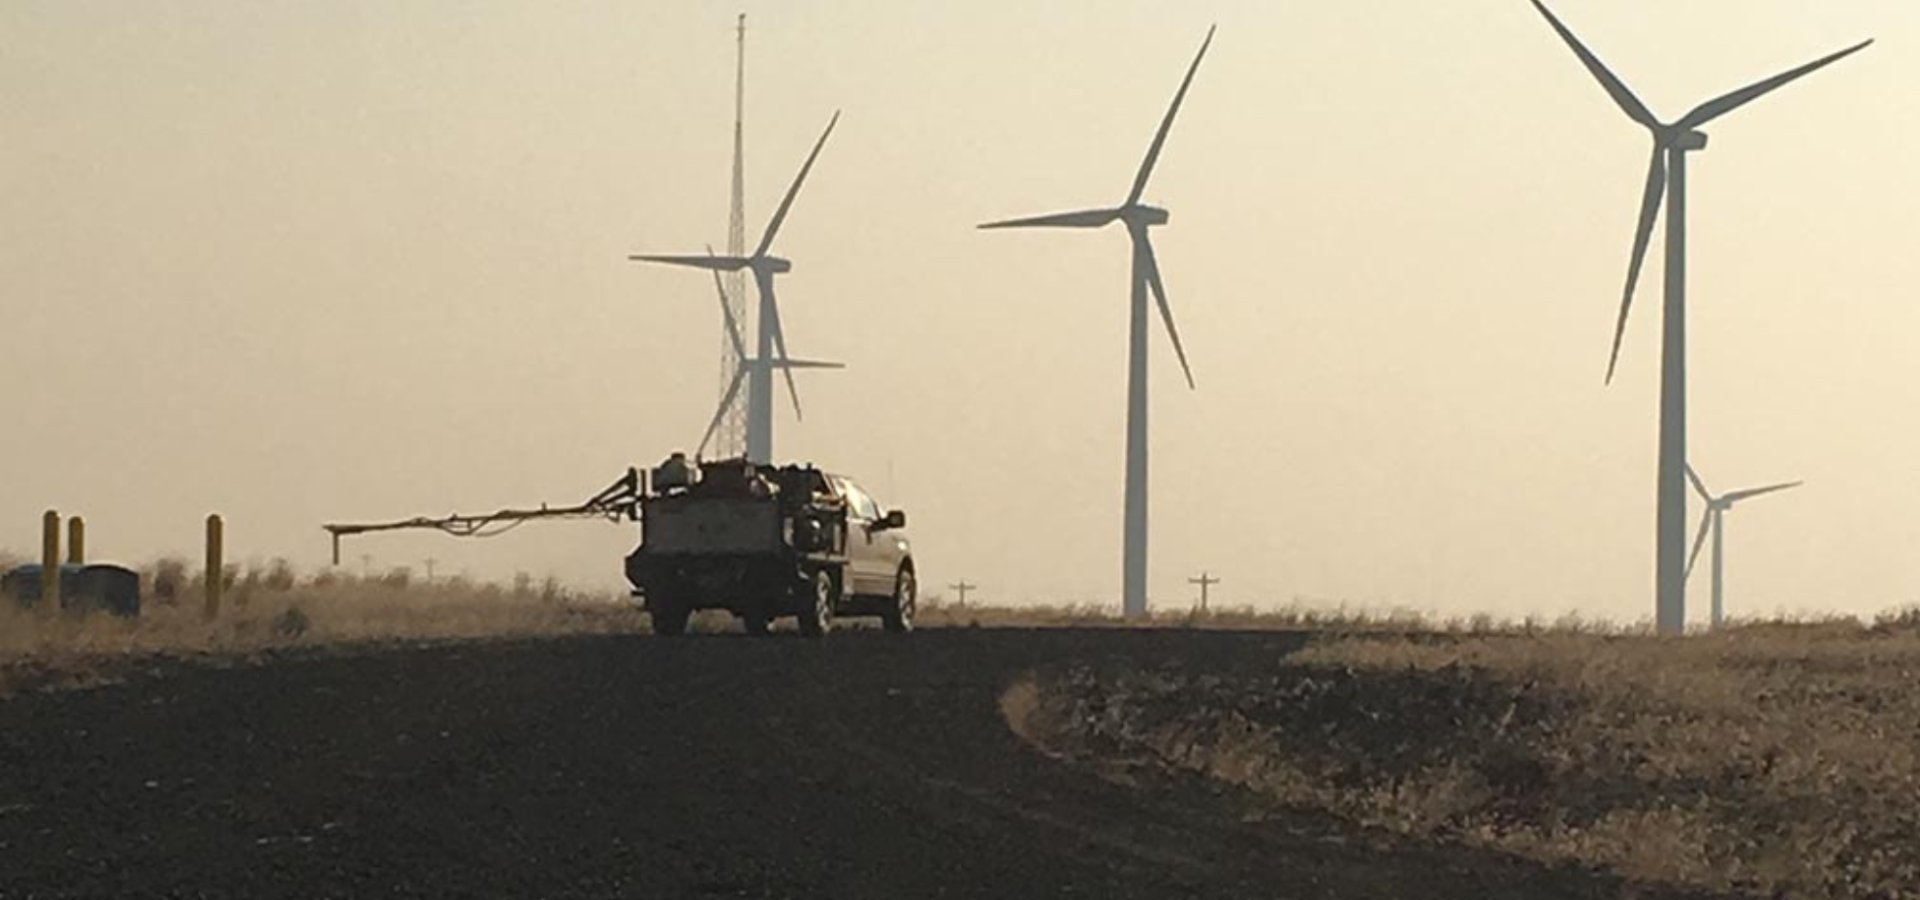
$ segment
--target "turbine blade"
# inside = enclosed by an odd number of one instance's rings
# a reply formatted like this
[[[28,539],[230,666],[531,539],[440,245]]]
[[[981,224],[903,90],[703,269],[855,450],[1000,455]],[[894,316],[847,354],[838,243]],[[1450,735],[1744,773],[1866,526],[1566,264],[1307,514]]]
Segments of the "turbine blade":
[[[784,358],[774,363],[776,367],[792,370],[839,370],[847,368],[844,363],[831,362],[784,359]]]
[[[1712,503],[1714,499],[1708,489],[1691,464],[1687,463],[1685,467],[1686,475],[1694,488],[1704,501]]]
[[[1723,502],[1730,506],[1736,503],[1762,496],[1783,491],[1802,486],[1804,482],[1796,482],[1779,484],[1766,487],[1734,492],[1723,498]]]
[[[1690,554],[1685,572],[1683,577],[1689,577],[1706,542],[1711,524],[1712,512],[1710,508],[1704,513]]]
[[[814,147],[789,190],[782,200],[768,226],[758,247],[752,255],[757,258],[765,255],[769,250],[800,189],[836,124],[840,114],[837,110]]]
[[[718,269],[714,269],[713,274],[714,283],[723,314],[724,324],[737,358],[744,363],[748,355],[738,323],[733,314],[729,300]],[[707,249],[709,256],[713,255],[710,245]]]
[[[767,276],[765,287],[767,298],[766,308],[768,316],[768,324],[774,349],[774,358],[766,363],[781,370],[793,405],[797,420],[804,420],[793,373],[793,367],[787,364],[790,360],[787,349],[776,299],[773,293],[771,276]]]
[[[742,365],[737,368],[726,393],[719,405],[696,451],[696,458],[701,458],[722,421],[727,411],[732,407],[748,369],[750,363],[743,361]]]
[[[736,271],[746,267],[750,263],[747,259],[736,257],[713,256],[710,251],[707,256],[650,255],[630,255],[628,260],[727,272]]]
[[[1868,40],[1805,65],[1706,102],[1690,112],[1677,123],[1675,128],[1688,129],[1697,128],[1791,82],[1858,52],[1871,45],[1874,41]]]
[[[1132,206],[1140,201],[1176,116],[1214,36],[1217,26],[1210,26],[1207,36],[1187,72],[1151,144],[1147,154],[1137,174],[1125,206]]]
[[[1146,277],[1157,302],[1158,307],[1190,388],[1196,389],[1194,380],[1182,342],[1176,327],[1154,252],[1149,238],[1142,229],[1135,232],[1134,238],[1139,246],[1146,264]]]
[[[980,229],[1032,228],[1039,227],[1092,228],[1103,227],[1118,218],[1120,211],[1112,209],[1100,209],[1051,214],[1033,217],[1001,221],[978,225]]]
[[[1532,0],[1533,4],[1546,18],[1554,29],[1619,106],[1631,119],[1650,129],[1659,130],[1661,126],[1658,120],[1618,77],[1613,74],[1540,0]]]
[[[1610,384],[1615,374],[1633,299],[1650,244],[1653,228],[1658,220],[1666,188],[1667,178],[1663,148],[1656,141],[1650,164],[1626,282],[1609,360],[1606,383]]]

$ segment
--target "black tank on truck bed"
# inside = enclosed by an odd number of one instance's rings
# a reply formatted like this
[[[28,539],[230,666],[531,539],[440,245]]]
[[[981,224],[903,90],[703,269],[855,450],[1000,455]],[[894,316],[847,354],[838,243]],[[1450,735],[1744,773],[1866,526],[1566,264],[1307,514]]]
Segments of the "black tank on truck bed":
[[[645,603],[657,635],[682,635],[695,610],[724,609],[740,617],[749,633],[764,634],[774,619],[794,617],[802,634],[818,637],[828,633],[839,616],[877,616],[890,633],[911,630],[918,586],[902,511],[883,512],[869,494],[850,480],[807,465],[772,466],[738,459],[698,463],[678,453],[651,472],[649,490],[639,498],[642,543],[626,560],[626,576]]]

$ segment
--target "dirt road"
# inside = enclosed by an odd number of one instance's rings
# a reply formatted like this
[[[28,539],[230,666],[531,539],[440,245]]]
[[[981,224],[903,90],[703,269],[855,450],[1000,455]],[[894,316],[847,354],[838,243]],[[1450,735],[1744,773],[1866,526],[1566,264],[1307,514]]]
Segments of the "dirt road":
[[[1251,799],[1179,779],[1120,784],[1036,753],[1006,729],[996,703],[1007,684],[1035,664],[1116,656],[1262,664],[1298,646],[1298,637],[1167,632],[952,631],[911,635],[843,634],[829,640],[588,638],[296,658],[253,669],[181,669],[87,692],[27,695],[0,702],[0,897],[133,896],[282,897],[415,896],[885,898],[951,897],[1616,898],[1623,886],[1603,877],[1466,851],[1395,844],[1313,816],[1264,810]]]

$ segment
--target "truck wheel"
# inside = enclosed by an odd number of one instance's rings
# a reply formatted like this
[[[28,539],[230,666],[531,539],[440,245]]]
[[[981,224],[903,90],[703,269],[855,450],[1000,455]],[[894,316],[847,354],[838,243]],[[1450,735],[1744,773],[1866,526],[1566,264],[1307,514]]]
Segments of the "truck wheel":
[[[800,605],[798,624],[800,632],[807,637],[823,637],[832,629],[835,601],[835,581],[831,572],[823,570],[814,575]]]
[[[673,600],[663,598],[650,601],[649,608],[652,630],[657,637],[677,637],[685,634],[691,611],[687,605]]]
[[[770,619],[764,611],[752,611],[741,615],[743,629],[748,636],[764,636],[769,633]]]
[[[912,630],[914,617],[917,610],[917,585],[912,568],[902,568],[896,579],[896,584],[891,604],[882,611],[882,619],[885,630],[891,633],[906,633]]]

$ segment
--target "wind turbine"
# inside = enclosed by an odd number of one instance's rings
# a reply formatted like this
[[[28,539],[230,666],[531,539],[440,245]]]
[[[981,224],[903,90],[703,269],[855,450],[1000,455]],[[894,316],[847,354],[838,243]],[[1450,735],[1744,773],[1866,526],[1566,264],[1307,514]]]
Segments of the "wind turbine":
[[[1686,468],[1686,473],[1694,488],[1707,504],[1687,564],[1686,572],[1689,577],[1711,531],[1713,543],[1711,625],[1717,630],[1724,620],[1724,515],[1735,505],[1746,500],[1799,487],[1804,483],[1799,481],[1733,492],[1717,497],[1710,492],[1690,464]]]
[[[1531,1],[1627,116],[1650,131],[1653,139],[1652,154],[1626,283],[1609,361],[1607,382],[1613,378],[1634,293],[1663,199],[1667,210],[1657,510],[1656,567],[1656,621],[1661,633],[1682,634],[1685,626],[1686,536],[1686,370],[1685,366],[1686,154],[1705,149],[1708,137],[1697,129],[1791,82],[1866,48],[1870,40],[1703,103],[1673,123],[1663,123],[1539,0]]]
[[[1125,200],[1117,207],[1068,212],[982,224],[981,229],[1026,228],[1100,228],[1119,221],[1125,225],[1132,244],[1131,313],[1130,319],[1126,469],[1124,513],[1123,604],[1126,616],[1135,617],[1146,614],[1148,486],[1147,321],[1147,292],[1151,290],[1191,390],[1195,384],[1173,317],[1149,235],[1149,228],[1168,223],[1169,212],[1140,202],[1175,118],[1215,32],[1210,28],[1151,144]]]
[[[784,344],[780,346],[781,355],[774,358],[749,355],[737,320],[719,269],[713,269],[712,273],[729,343],[733,351],[733,358],[739,361],[734,373],[696,452],[696,458],[704,457],[708,447],[732,410],[743,383],[755,373],[764,370],[778,369],[790,372],[796,369],[843,369],[844,365],[838,363],[792,360],[784,356]],[[792,396],[797,419],[801,414],[797,392],[793,392]],[[793,385],[789,374],[788,385],[791,393]],[[709,257],[713,253],[708,247]]]
[[[840,116],[836,111],[770,221],[757,248],[748,256],[714,256],[710,248],[705,256],[631,255],[629,260],[704,269],[714,272],[718,288],[718,273],[746,270],[752,274],[759,301],[757,317],[757,353],[749,359],[730,309],[725,317],[741,363],[701,444],[704,450],[744,381],[747,389],[747,458],[754,463],[772,462],[772,373],[777,369],[783,373],[798,418],[801,412],[792,370],[840,368],[839,364],[794,360],[789,357],[776,303],[774,276],[791,271],[792,261],[769,254],[774,241],[801,188]],[[724,287],[719,287],[723,307],[727,307]]]

